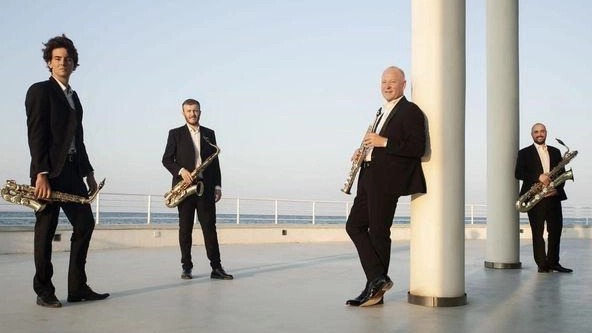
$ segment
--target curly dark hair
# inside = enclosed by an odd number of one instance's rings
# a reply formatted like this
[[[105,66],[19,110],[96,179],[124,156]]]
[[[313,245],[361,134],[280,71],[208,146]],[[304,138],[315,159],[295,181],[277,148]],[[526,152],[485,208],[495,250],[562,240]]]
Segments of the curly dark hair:
[[[50,39],[42,45],[46,46],[42,50],[43,54],[43,58],[46,64],[51,61],[52,57],[52,51],[57,48],[64,48],[68,51],[68,55],[72,58],[74,65],[74,70],[79,66],[78,59],[78,53],[75,47],[73,42],[63,34],[61,36],[57,36]],[[51,73],[51,68],[48,67],[48,68]]]

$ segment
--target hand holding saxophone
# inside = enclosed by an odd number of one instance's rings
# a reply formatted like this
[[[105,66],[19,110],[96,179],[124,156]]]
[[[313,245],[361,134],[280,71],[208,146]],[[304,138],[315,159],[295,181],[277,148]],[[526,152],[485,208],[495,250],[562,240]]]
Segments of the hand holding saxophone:
[[[181,168],[180,174],[184,182],[188,185],[190,185],[195,180],[191,174],[191,172],[190,172],[183,168],[182,170]]]
[[[540,175],[538,179],[545,187],[550,185],[549,184],[551,183],[551,179],[548,174],[544,173]]]
[[[363,143],[365,147],[386,147],[387,142],[387,138],[381,136],[376,133],[372,132],[366,134],[364,138]]]
[[[40,199],[49,199],[51,196],[51,189],[48,178],[48,175],[44,173],[39,173],[41,174],[37,174],[34,193],[35,198]]]

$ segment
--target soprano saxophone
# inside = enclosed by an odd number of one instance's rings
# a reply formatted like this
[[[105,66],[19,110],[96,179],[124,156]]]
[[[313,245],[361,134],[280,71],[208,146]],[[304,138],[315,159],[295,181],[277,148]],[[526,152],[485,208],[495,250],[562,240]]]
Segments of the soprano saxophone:
[[[201,196],[204,191],[204,184],[202,180],[198,180],[195,184],[191,183],[187,183],[183,180],[181,180],[170,190],[164,194],[165,201],[165,205],[170,208],[173,208],[177,206],[187,197],[195,193],[197,196]],[[191,177],[194,181],[199,178],[199,174],[210,164],[211,164],[220,152],[220,148],[210,142],[208,138],[204,136],[204,140],[216,150],[214,153],[210,156],[190,174]]]
[[[548,175],[552,182],[548,186],[544,186],[541,182],[534,183],[529,190],[521,196],[520,196],[515,205],[517,210],[520,212],[526,212],[531,209],[549,193],[555,189],[558,186],[569,180],[573,180],[573,171],[570,169],[566,171],[563,169],[571,160],[577,156],[578,151],[572,151],[564,144],[562,140],[555,138],[556,141],[563,146],[567,148],[567,150],[562,159],[549,173]]]
[[[367,153],[370,148],[365,146],[363,140],[359,148],[360,154],[354,159],[349,173],[344,184],[344,187],[340,190],[348,195],[351,194],[351,189],[353,185],[355,179],[361,167]],[[368,128],[365,133],[364,138],[366,134],[374,132],[381,118],[381,109],[379,109],[373,122]]]
[[[87,197],[64,193],[56,191],[52,191],[50,197],[47,199],[38,199],[35,195],[35,187],[27,185],[19,185],[13,180],[7,180],[5,184],[0,191],[2,198],[8,202],[25,206],[31,208],[36,212],[40,212],[46,207],[47,203],[61,202],[62,203],[71,203],[88,204],[92,203],[104,185],[106,179],[103,179],[98,185],[97,189]]]

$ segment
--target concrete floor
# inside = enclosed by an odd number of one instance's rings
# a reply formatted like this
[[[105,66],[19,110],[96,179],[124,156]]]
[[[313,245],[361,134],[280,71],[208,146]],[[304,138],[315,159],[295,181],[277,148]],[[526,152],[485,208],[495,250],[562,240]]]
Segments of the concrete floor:
[[[490,270],[483,268],[486,240],[466,240],[466,261],[465,270],[468,305],[454,308],[431,308],[407,304],[409,278],[409,242],[393,242],[390,275],[396,284],[385,297],[385,305],[366,308],[352,308],[344,305],[346,299],[359,293],[364,283],[360,266],[352,244],[347,243],[247,245],[226,245],[221,248],[223,264],[228,272],[235,275],[235,281],[211,281],[203,247],[193,247],[193,254],[196,261],[195,278],[189,281],[181,280],[178,248],[159,248],[91,251],[87,267],[90,285],[99,292],[109,292],[113,295],[103,302],[66,303],[66,277],[68,253],[54,253],[56,295],[65,303],[61,309],[47,309],[36,305],[31,285],[34,268],[31,255],[0,255],[0,284],[2,291],[0,302],[0,332],[143,332],[475,332],[592,332],[592,316],[589,311],[592,298],[592,241],[565,239],[562,243],[562,264],[575,270],[573,274],[538,274],[533,263],[530,241],[522,241],[521,252],[522,270]]]

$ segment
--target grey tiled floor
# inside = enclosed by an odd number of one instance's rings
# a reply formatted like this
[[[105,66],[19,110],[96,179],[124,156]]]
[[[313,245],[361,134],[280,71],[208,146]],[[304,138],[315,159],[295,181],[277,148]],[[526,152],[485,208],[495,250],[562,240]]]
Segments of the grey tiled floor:
[[[358,294],[364,283],[360,266],[352,245],[348,243],[249,245],[226,245],[221,248],[224,267],[236,277],[231,281],[211,281],[203,247],[193,247],[195,279],[188,281],[180,279],[178,248],[158,248],[94,251],[90,253],[87,267],[90,285],[98,291],[109,291],[113,295],[105,301],[69,304],[65,302],[68,253],[54,253],[56,295],[65,303],[61,309],[47,309],[35,305],[35,297],[31,288],[33,271],[32,255],[0,255],[0,332],[304,332],[592,332],[591,241],[565,239],[562,243],[562,264],[575,269],[575,274],[538,274],[533,263],[530,242],[522,240],[521,249],[522,270],[490,270],[483,268],[486,242],[478,240],[466,240],[465,274],[468,302],[466,306],[450,308],[430,308],[408,304],[406,298],[409,282],[409,242],[393,242],[390,274],[396,285],[385,297],[385,305],[366,308],[351,308],[343,305],[347,298]]]

